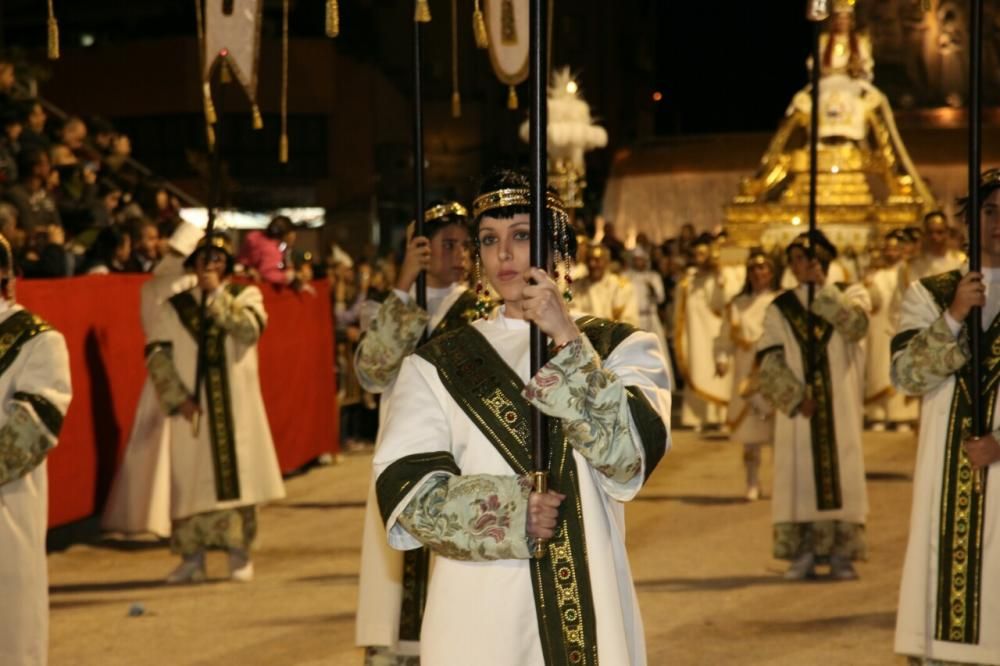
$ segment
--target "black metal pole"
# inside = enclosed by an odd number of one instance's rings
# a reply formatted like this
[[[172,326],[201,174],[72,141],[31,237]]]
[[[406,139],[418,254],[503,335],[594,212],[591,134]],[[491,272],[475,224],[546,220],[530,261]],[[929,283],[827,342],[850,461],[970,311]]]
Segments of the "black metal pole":
[[[548,0],[530,0],[530,68],[531,106],[529,123],[530,131],[530,177],[531,181],[530,248],[530,265],[547,271],[548,251],[548,236],[545,232],[547,177],[547,28]],[[532,406],[530,413],[530,423],[533,451],[536,492],[547,492],[549,460],[547,422],[544,414]],[[533,322],[530,327],[530,369],[532,377],[547,361],[546,336]],[[535,557],[542,557],[545,553],[544,543],[538,541],[535,548]]]
[[[221,192],[221,156],[224,120],[223,109],[223,100],[224,94],[220,94],[216,105],[217,113],[217,121],[215,127],[215,141],[213,146],[209,146],[211,153],[211,162],[209,178],[209,188],[207,206],[207,222],[205,232],[206,242],[215,230],[216,208],[220,204]],[[203,383],[207,332],[208,327],[204,324],[207,308],[207,293],[202,289],[199,307],[199,334],[197,351],[196,372],[193,396],[194,403],[200,406],[200,395]],[[214,67],[209,79],[215,78],[221,67]]]
[[[813,237],[817,228],[818,155],[819,133],[819,113],[821,66],[820,41],[822,21],[815,19],[812,23],[813,29],[812,41],[811,96],[811,104],[809,146],[809,191],[808,214],[809,235],[808,254],[810,260],[814,258],[815,252]],[[816,346],[814,330],[812,306],[815,292],[815,285],[811,280],[807,286],[808,347],[807,351],[806,386],[811,387],[816,364]]]
[[[981,268],[981,249],[980,200],[979,185],[981,166],[981,104],[982,0],[971,0],[969,30],[970,39],[969,58],[969,85],[968,120],[969,124],[968,175],[969,266],[970,271],[979,272]],[[971,351],[971,374],[969,390],[972,397],[972,436],[980,437],[990,429],[985,422],[985,403],[981,398],[981,360],[982,309],[974,306],[968,317],[968,329]]]
[[[425,208],[424,199],[424,153],[423,130],[422,59],[422,39],[423,23],[415,20],[413,24],[413,68],[414,96],[413,133],[414,178],[414,204],[415,236],[424,236],[424,212]],[[416,287],[416,301],[419,307],[426,310],[427,306],[426,297],[426,274],[422,271],[417,278]]]

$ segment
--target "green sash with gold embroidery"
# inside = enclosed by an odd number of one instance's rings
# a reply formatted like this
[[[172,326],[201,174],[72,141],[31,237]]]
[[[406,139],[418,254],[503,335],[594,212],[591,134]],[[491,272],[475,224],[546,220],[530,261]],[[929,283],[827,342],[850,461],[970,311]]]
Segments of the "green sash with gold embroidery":
[[[935,636],[936,640],[978,645],[980,629],[980,608],[987,469],[982,469],[983,479],[982,487],[977,491],[972,466],[961,443],[971,435],[972,404],[969,388],[971,380],[971,364],[967,363],[956,375],[956,385],[949,412],[948,435],[944,456],[938,554],[937,606]],[[986,424],[992,424],[1000,379],[1000,317],[996,317],[981,338],[981,358],[984,362],[981,388],[986,406]],[[949,307],[961,277],[959,270],[920,280],[943,311]]]
[[[222,501],[235,500],[241,497],[228,370],[225,351],[226,331],[209,317],[204,339],[203,361],[204,385],[208,410],[210,439],[217,500]],[[184,291],[168,299],[183,325],[197,343],[199,339],[201,326],[200,315],[200,305],[191,291]],[[226,285],[225,289],[236,298],[243,289],[243,285]]]
[[[817,362],[811,378],[806,378],[806,384],[811,387],[812,398],[817,402],[817,409],[810,421],[811,444],[817,509],[821,511],[837,510],[843,506],[833,408],[831,375],[826,348],[834,332],[833,326],[816,314],[813,318],[813,339],[817,347]],[[774,303],[789,324],[800,350],[804,376],[809,370],[809,314],[792,290],[784,292],[775,299]]]
[[[39,334],[51,330],[53,326],[27,310],[18,310],[5,319],[0,325],[0,376],[4,373],[14,362],[25,344]]]
[[[550,666],[563,666],[598,663],[596,618],[591,591],[581,502],[578,483],[579,474],[571,447],[564,437],[559,419],[549,419],[550,487],[565,495],[557,535],[548,543],[548,557],[530,560],[539,631],[545,663]],[[524,384],[484,337],[474,327],[462,327],[427,344],[415,353],[435,366],[444,386],[455,401],[488,439],[517,474],[528,475],[533,469],[532,447],[529,438],[529,403],[521,396]],[[649,435],[649,442],[643,442],[647,452],[647,473],[656,465],[665,448],[666,432],[661,420],[656,430],[649,414],[656,414],[645,400],[633,402],[638,390],[629,390],[629,403],[641,434]],[[594,318],[584,318],[577,323],[603,359],[635,328]],[[655,441],[659,437],[659,454]]]
[[[475,310],[477,297],[471,290],[464,290],[459,296],[433,330],[430,336],[431,339],[460,327],[468,324],[478,316]]]

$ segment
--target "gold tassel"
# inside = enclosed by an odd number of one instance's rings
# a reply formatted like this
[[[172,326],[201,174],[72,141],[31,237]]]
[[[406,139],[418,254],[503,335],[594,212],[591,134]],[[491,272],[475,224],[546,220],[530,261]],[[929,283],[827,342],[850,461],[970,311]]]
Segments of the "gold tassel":
[[[519,103],[516,89],[513,85],[509,86],[509,90],[507,102],[507,108],[512,111],[518,109]]]
[[[289,150],[288,137],[286,133],[282,133],[279,143],[279,162],[283,164],[287,164],[289,157]]]
[[[480,0],[476,0],[475,7],[473,14],[473,28],[476,46],[480,49],[489,49],[489,39],[486,25],[484,15],[481,9]]]
[[[255,102],[252,106],[252,122],[254,130],[259,130],[263,128],[263,123],[261,114],[258,107]]]
[[[211,124],[206,124],[206,128],[207,144],[210,151],[214,148],[216,140],[214,129]]]
[[[415,14],[414,17],[415,22],[422,23],[428,23],[432,21],[428,0],[416,0]]]
[[[452,93],[451,104],[451,112],[453,118],[461,118],[461,97],[459,91],[455,91]]]
[[[210,85],[207,81],[203,85],[204,109],[206,120],[210,125],[214,125],[217,121],[217,116],[213,101],[211,96]]]
[[[59,30],[57,21],[54,13],[53,0],[49,0],[48,5],[48,59],[55,60],[60,58]]]
[[[220,79],[221,83],[225,84],[229,84],[232,80],[232,76],[228,65],[226,60],[222,60],[221,63]]]
[[[327,0],[326,9],[326,35],[331,38],[337,37],[340,32],[340,26],[339,5],[338,0]]]

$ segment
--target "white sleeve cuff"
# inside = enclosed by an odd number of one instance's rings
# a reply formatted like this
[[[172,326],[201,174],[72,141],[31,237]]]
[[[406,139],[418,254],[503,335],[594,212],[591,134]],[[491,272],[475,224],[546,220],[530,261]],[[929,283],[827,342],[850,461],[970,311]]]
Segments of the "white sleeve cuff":
[[[949,311],[946,309],[944,312],[943,317],[949,329],[956,338],[957,338],[962,328],[963,324],[957,321],[951,316]]]
[[[393,288],[393,292],[400,300],[404,305],[408,305],[410,301],[410,294],[401,290],[397,288]]]

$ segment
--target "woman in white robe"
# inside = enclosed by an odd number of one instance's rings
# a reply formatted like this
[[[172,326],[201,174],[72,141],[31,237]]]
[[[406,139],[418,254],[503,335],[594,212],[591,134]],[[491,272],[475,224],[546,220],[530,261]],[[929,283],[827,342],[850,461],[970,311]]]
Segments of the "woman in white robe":
[[[776,408],[772,513],[775,558],[792,560],[786,579],[813,577],[815,564],[828,559],[834,579],[849,579],[858,577],[850,561],[866,557],[864,527],[868,510],[862,443],[862,405],[864,370],[864,339],[867,331],[868,293],[858,284],[843,290],[826,282],[826,269],[837,251],[819,230],[812,236],[803,233],[789,247],[786,254],[801,286],[778,296],[766,311],[763,334],[757,344],[761,392]],[[812,318],[816,327],[816,378],[806,386],[807,282],[816,284]],[[808,258],[811,243],[816,259]]]
[[[581,320],[582,334],[562,299],[560,290],[541,269],[528,269],[528,193],[526,176],[502,171],[488,178],[474,206],[483,271],[506,303],[491,320],[481,320],[430,343],[402,362],[375,465],[380,506],[391,545],[404,550],[427,544],[438,554],[428,593],[421,637],[421,663],[538,666],[553,654],[572,663],[645,664],[643,632],[624,545],[623,502],[633,498],[668,445],[669,396],[665,364],[653,335],[593,317]],[[532,492],[527,478],[531,464],[523,429],[529,401],[548,415],[567,437],[552,437],[551,491]],[[528,321],[532,320],[551,338],[555,350],[551,361],[533,378],[529,378]],[[541,559],[532,560],[528,537],[552,540]],[[550,195],[550,214],[556,218],[561,208]],[[571,511],[558,512],[561,501],[570,502]]]
[[[46,539],[48,520],[48,502],[46,456],[57,443],[63,419],[71,399],[69,356],[63,336],[48,324],[14,302],[10,248],[0,236],[0,368],[0,398],[3,408],[0,420],[0,581],[0,663],[21,666],[43,666],[47,663],[49,614]]]
[[[253,579],[249,550],[256,536],[256,506],[284,497],[284,488],[260,388],[257,343],[266,323],[262,294],[256,287],[231,285],[224,279],[232,269],[232,252],[222,234],[204,239],[189,260],[198,277],[198,286],[171,298],[161,306],[147,344],[147,367],[170,423],[172,550],[184,559],[166,580],[172,583],[197,581],[205,579],[205,549],[218,548],[228,551],[231,578],[242,583]],[[198,310],[203,289],[209,292],[204,377],[197,403],[192,395],[198,357]]]
[[[753,252],[747,260],[747,284],[743,292],[727,305],[720,334],[715,343],[717,376],[724,376],[731,370],[733,377],[727,424],[731,430],[731,438],[743,445],[743,458],[746,474],[746,498],[750,501],[758,500],[760,493],[759,471],[762,447],[773,440],[774,428],[773,409],[757,392],[756,343],[762,334],[765,314],[776,293],[773,287],[775,276],[773,265],[767,255],[761,252]]]
[[[993,477],[1000,465],[1000,397],[996,389],[1000,340],[1000,174],[996,169],[982,176],[982,274],[972,274],[962,270],[929,277],[910,285],[902,304],[899,332],[893,341],[892,379],[897,389],[923,398],[908,541],[902,577],[895,635],[895,652],[909,657],[912,665],[947,663],[1000,665],[1000,505],[1000,486]],[[968,316],[971,306],[982,306],[983,348],[981,383],[988,435],[964,442],[964,422],[972,413],[967,391],[969,376]]]

